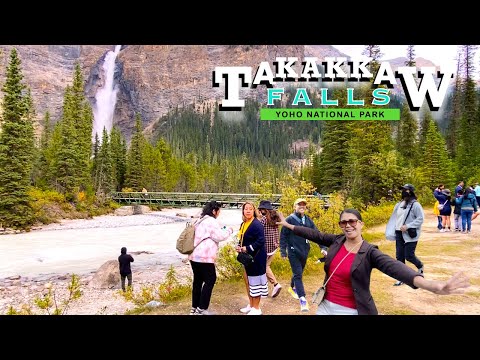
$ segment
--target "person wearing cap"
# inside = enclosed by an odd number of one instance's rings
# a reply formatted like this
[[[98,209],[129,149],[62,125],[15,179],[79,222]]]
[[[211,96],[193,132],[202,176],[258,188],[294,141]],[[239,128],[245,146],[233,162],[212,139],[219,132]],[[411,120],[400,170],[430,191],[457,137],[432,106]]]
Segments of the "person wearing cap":
[[[451,191],[448,189],[444,189],[439,192],[434,192],[434,195],[437,200],[439,205],[441,205],[439,209],[439,213],[442,219],[442,227],[439,232],[451,232],[451,214],[452,210],[451,203]]]
[[[276,222],[279,221],[277,213],[273,208],[270,201],[266,200],[261,200],[258,208],[262,215],[261,223],[264,225],[265,245],[265,249],[267,253],[266,274],[268,281],[272,284],[273,288],[271,293],[272,299],[278,296],[282,287],[278,282],[271,268],[271,263],[276,252],[279,246],[279,227]]]
[[[309,307],[308,302],[305,297],[305,291],[302,278],[310,249],[310,244],[307,238],[296,234],[287,227],[283,226],[280,235],[280,249],[281,255],[284,259],[288,256],[292,272],[292,276],[290,286],[288,290],[292,297],[300,301],[300,311],[309,311]],[[313,221],[305,214],[307,202],[304,198],[297,198],[294,203],[294,212],[285,219],[287,223],[291,224],[298,227],[305,227],[317,230]],[[326,254],[326,247],[322,246],[322,253]]]
[[[418,241],[421,234],[421,229],[424,219],[424,212],[422,207],[414,193],[415,187],[410,184],[406,184],[399,188],[402,190],[402,200],[396,204],[386,227],[386,239],[396,241],[396,259],[403,263],[407,260],[416,266],[420,274],[424,274],[424,265],[415,254]],[[399,286],[404,283],[398,280],[393,286]]]
[[[371,244],[363,239],[362,232],[364,225],[360,212],[355,209],[345,209],[341,212],[338,224],[343,234],[335,234],[325,233],[302,226],[290,225],[279,212],[280,224],[288,228],[296,234],[308,238],[312,241],[329,248],[324,267],[325,273],[323,284],[324,296],[317,308],[316,315],[379,315],[370,289],[371,275],[373,269],[377,269],[383,273],[402,282],[414,289],[421,288],[439,295],[446,295],[463,292],[463,288],[470,287],[469,279],[465,274],[458,272],[446,281],[426,280],[423,274],[417,272],[410,267],[381,252],[377,245]]]

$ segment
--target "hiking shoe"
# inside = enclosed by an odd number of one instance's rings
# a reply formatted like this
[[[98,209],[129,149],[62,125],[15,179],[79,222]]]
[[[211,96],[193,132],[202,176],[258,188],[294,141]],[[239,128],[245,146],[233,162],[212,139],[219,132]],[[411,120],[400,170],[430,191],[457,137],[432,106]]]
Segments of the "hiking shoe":
[[[250,311],[249,311],[247,315],[262,315],[262,313],[261,309],[257,309],[252,307]]]
[[[280,291],[282,288],[282,286],[278,283],[273,287],[271,295],[273,299],[274,298],[279,295]]]
[[[198,308],[197,307],[195,314],[196,315],[214,315],[214,313],[209,311],[205,309],[205,310]]]
[[[248,305],[245,307],[240,309],[240,312],[246,314],[248,314],[252,309],[253,308],[249,305]]]
[[[299,300],[299,298],[297,294],[295,289],[291,287],[289,287],[288,291],[294,299]]]
[[[399,281],[398,281],[396,282],[395,282],[393,286],[399,286],[403,285],[403,282]]]
[[[307,300],[306,301],[305,297],[301,297],[300,300],[300,309],[302,312],[306,312],[309,311],[309,306]]]

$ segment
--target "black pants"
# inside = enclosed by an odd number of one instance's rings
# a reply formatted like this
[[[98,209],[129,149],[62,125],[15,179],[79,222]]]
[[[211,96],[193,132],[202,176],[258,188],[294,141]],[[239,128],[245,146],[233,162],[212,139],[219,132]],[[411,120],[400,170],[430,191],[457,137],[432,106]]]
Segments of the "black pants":
[[[128,287],[131,287],[132,285],[132,273],[126,275],[122,275],[121,273],[121,286],[123,291],[126,291],[125,286],[125,280],[127,277],[128,281]]]
[[[211,263],[203,263],[191,261],[190,262],[193,272],[192,306],[194,308],[199,308],[203,310],[208,309],[210,302],[212,293],[216,280],[216,273],[215,264]]]
[[[401,262],[405,263],[405,259],[413,264],[419,269],[423,267],[423,263],[416,257],[415,252],[417,244],[417,241],[413,242],[405,242],[402,235],[401,231],[396,230],[395,235],[396,233],[396,259]]]

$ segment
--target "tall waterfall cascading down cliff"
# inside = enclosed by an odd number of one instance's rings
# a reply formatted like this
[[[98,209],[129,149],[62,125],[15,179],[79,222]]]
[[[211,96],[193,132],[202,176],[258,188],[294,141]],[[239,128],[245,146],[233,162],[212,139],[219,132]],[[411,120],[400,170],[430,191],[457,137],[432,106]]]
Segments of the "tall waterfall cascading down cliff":
[[[104,75],[104,86],[97,91],[95,96],[96,102],[93,108],[94,120],[92,135],[92,139],[95,140],[95,134],[97,134],[101,142],[103,130],[105,127],[109,134],[113,126],[113,117],[117,96],[118,88],[114,81],[115,64],[116,58],[120,51],[122,45],[116,45],[114,51],[109,51],[105,56],[103,67]]]

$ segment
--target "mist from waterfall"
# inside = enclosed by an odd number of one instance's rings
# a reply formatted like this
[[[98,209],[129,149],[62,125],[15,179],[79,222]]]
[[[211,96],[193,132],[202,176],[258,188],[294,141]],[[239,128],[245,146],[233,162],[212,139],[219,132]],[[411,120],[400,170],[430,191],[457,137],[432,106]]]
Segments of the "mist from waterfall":
[[[98,134],[99,140],[101,141],[104,127],[109,134],[113,126],[113,116],[117,98],[118,86],[114,82],[115,60],[121,49],[121,45],[116,45],[115,50],[113,51],[109,51],[105,56],[103,67],[104,75],[104,84],[102,88],[98,89],[96,95],[95,94],[96,103],[93,109],[94,119],[92,137],[93,141],[95,138],[95,134]]]

